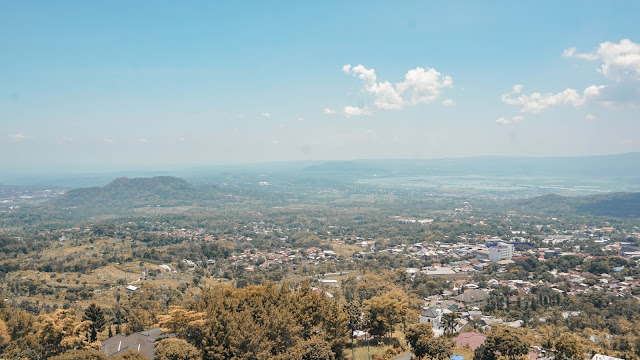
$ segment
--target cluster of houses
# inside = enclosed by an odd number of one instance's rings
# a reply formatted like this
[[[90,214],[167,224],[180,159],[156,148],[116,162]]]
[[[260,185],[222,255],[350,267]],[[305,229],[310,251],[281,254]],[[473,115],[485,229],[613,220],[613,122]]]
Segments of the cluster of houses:
[[[245,250],[239,254],[232,255],[229,260],[240,266],[244,266],[247,271],[255,271],[257,267],[263,269],[284,264],[288,264],[293,267],[300,265],[316,265],[336,258],[336,253],[331,250],[324,250],[318,247],[300,248],[289,248],[281,247],[281,248],[269,250],[263,250],[255,248]]]

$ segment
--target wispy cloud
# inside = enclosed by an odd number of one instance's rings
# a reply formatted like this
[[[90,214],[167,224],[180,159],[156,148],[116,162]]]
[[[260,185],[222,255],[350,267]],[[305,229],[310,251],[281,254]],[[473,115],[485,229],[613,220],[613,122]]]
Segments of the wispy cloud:
[[[599,58],[596,55],[587,53],[576,53],[576,47],[571,47],[573,48],[565,49],[563,52],[561,56],[563,57],[572,58],[576,58],[588,60],[595,60]]]
[[[502,95],[502,102],[512,105],[522,105],[520,112],[527,113],[537,113],[542,111],[551,106],[566,104],[578,107],[590,100],[598,97],[601,91],[604,86],[591,85],[584,90],[582,95],[577,91],[573,89],[569,89],[556,93],[546,93],[544,94],[536,92],[527,95],[521,93],[523,86],[518,84],[514,86],[511,92]]]
[[[333,115],[337,113],[337,111],[329,108],[324,108],[323,113],[329,115]]]
[[[26,140],[28,137],[21,133],[15,133],[17,134],[12,134],[8,135],[9,139],[15,142],[18,142]]]
[[[272,115],[268,112],[263,112],[262,111],[261,116],[268,118],[270,118]]]
[[[517,115],[510,118],[501,117],[496,120],[496,124],[497,123],[501,125],[507,125],[521,122],[524,118],[524,117],[520,115]]]

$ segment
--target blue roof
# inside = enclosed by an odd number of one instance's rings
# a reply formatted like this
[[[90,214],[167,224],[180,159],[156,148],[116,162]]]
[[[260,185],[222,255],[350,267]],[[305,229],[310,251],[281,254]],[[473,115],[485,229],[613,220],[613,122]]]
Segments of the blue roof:
[[[464,360],[464,357],[460,355],[454,355],[449,359],[454,360]]]

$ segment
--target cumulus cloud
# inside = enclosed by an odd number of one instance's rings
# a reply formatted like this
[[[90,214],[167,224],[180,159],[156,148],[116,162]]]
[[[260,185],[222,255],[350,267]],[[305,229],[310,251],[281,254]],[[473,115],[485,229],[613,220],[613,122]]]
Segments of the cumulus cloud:
[[[324,108],[323,113],[329,115],[333,115],[337,113],[337,111],[329,108]]]
[[[12,134],[8,135],[9,139],[16,142],[24,141],[28,137],[21,133],[15,133],[17,134]]]
[[[597,86],[593,85],[586,88],[581,95],[578,91],[569,88],[563,91],[556,93],[546,93],[544,94],[536,92],[529,94],[522,94],[522,85],[515,85],[510,93],[502,94],[502,102],[512,105],[522,105],[520,112],[527,113],[538,113],[552,106],[565,104],[577,107],[583,105],[588,101],[599,96],[604,86]]]
[[[622,39],[619,43],[607,42],[601,43],[595,51],[590,53],[577,53],[575,48],[570,48],[564,51],[562,55],[564,57],[577,58],[592,61],[600,60],[602,63],[598,69],[606,78],[618,81],[624,81],[631,80],[636,81],[640,80],[640,44],[635,43],[628,39]]]
[[[451,99],[450,98],[443,100],[442,103],[444,106],[451,106],[455,105],[455,102]]]
[[[261,116],[268,118],[272,117],[270,116],[272,115],[268,112],[263,112],[262,114],[261,112]]]
[[[343,110],[345,116],[348,117],[357,116],[370,115],[370,111],[367,107],[361,108],[353,106],[345,106]]]
[[[585,116],[585,119],[590,121],[594,121],[598,118],[596,116],[592,114],[589,114]]]
[[[376,73],[374,69],[368,69],[362,65],[352,66],[348,64],[342,67],[342,71],[353,76],[358,78],[364,82],[362,89],[363,92],[373,95],[375,108],[386,110],[399,110],[407,106],[412,106],[420,104],[432,103],[440,97],[442,89],[453,87],[453,82],[450,76],[444,75],[432,68],[423,68],[419,67],[409,70],[405,75],[403,81],[395,83],[387,81],[378,81]],[[453,100],[448,99],[452,104]]]
[[[615,79],[619,81],[629,80],[640,81],[640,44],[634,43],[627,39],[624,39],[617,44],[608,42],[601,43],[596,53],[603,62],[600,69],[603,75],[611,79]]]
[[[640,100],[640,44],[635,43],[628,39],[624,39],[617,43],[608,41],[602,43],[593,51],[584,53],[578,52],[576,48],[572,47],[564,50],[561,56],[565,58],[572,58],[590,61],[596,61],[600,63],[596,69],[609,82],[604,85],[590,85],[582,93],[572,88],[556,93],[540,93],[522,94],[523,85],[515,85],[510,93],[502,94],[502,101],[508,104],[521,106],[520,111],[526,113],[537,113],[557,105],[569,105],[577,107],[590,103],[611,107],[626,106],[624,105],[636,106]],[[592,121],[596,117],[590,114],[585,118]]]

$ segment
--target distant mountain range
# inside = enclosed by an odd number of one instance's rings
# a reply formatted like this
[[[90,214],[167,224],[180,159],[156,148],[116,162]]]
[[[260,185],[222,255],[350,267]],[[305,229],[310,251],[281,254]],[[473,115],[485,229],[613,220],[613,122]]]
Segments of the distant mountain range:
[[[400,176],[441,175],[529,176],[573,176],[606,177],[620,176],[629,177],[640,177],[640,153],[627,153],[612,155],[565,157],[475,157],[431,159],[400,159],[376,160],[331,161],[308,166],[302,169],[302,175],[328,177],[335,176],[343,177]]]
[[[193,205],[200,206],[215,202],[230,202],[229,194],[223,194],[217,187],[209,185],[200,186],[191,184],[181,178],[166,176],[148,178],[118,178],[103,187],[82,188],[71,190],[57,198],[50,200],[48,205],[58,208],[96,211],[114,209],[128,209],[142,207],[163,207]],[[552,215],[565,215],[569,214],[618,217],[640,217],[640,193],[609,193],[587,196],[562,196],[553,194],[530,198],[503,202],[498,206],[524,213],[540,213]],[[262,196],[269,196],[267,190]]]
[[[493,156],[429,159],[384,159],[333,161],[307,161],[225,165],[220,165],[159,171],[138,171],[87,173],[69,173],[65,175],[61,170],[51,173],[13,174],[6,171],[0,174],[0,183],[15,185],[27,185],[48,186],[59,188],[72,188],[103,185],[114,178],[125,176],[129,177],[174,176],[187,179],[195,183],[250,182],[255,181],[259,176],[264,181],[291,183],[329,181],[342,183],[369,178],[425,176],[544,176],[622,178],[640,185],[640,152],[609,155],[565,157],[513,157]]]
[[[118,178],[103,187],[80,188],[68,191],[63,195],[50,201],[49,204],[56,207],[73,208],[129,208],[145,206],[171,206],[188,205],[218,199],[220,195],[218,189],[214,186],[195,186],[180,178],[168,176],[160,176],[149,178],[128,178],[124,177]]]
[[[544,213],[552,215],[569,214],[617,217],[640,217],[640,193],[609,193],[603,194],[586,196],[570,197],[552,194],[536,197],[529,199],[517,200],[510,203],[509,207],[520,211],[524,213]]]

